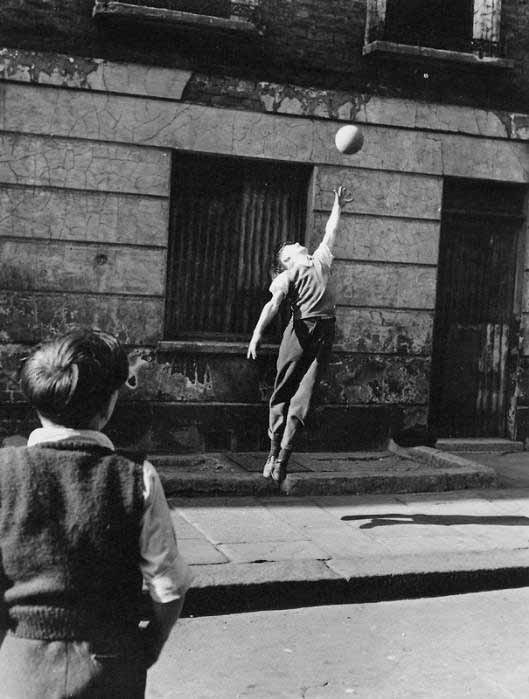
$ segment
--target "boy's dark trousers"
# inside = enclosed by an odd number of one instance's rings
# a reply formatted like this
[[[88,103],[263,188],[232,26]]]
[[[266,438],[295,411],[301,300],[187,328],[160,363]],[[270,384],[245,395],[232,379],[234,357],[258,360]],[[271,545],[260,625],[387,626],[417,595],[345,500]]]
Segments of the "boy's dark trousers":
[[[6,699],[101,699],[141,699],[145,696],[146,668],[141,650],[141,640],[125,638],[107,639],[101,642],[71,641],[43,641],[18,637],[8,632],[5,638],[0,653],[0,696]]]
[[[285,329],[279,350],[276,378],[270,402],[269,421],[269,435],[272,441],[277,442],[281,437],[281,448],[290,450],[294,448],[295,437],[300,428],[304,425],[310,406],[312,395],[322,368],[327,363],[335,332],[335,318],[323,318],[314,317],[303,319],[291,320]]]

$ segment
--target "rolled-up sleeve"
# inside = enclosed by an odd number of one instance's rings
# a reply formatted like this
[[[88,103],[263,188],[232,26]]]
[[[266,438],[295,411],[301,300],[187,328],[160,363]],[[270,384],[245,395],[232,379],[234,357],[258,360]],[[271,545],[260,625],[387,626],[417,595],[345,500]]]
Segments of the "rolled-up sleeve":
[[[192,581],[192,574],[190,568],[179,553],[176,538],[171,519],[169,507],[157,472],[150,462],[145,461],[143,465],[144,494],[145,508],[141,524],[140,539],[141,571],[151,597],[155,602],[166,603],[183,598]]]
[[[280,293],[284,296],[288,295],[290,281],[289,276],[287,271],[285,270],[275,277],[270,285],[269,290],[273,296]]]

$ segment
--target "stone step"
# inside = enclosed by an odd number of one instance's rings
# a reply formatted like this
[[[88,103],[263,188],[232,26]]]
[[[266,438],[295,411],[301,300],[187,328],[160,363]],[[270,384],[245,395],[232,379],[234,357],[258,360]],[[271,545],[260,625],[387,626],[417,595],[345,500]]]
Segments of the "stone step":
[[[168,496],[202,497],[207,496],[269,496],[279,493],[294,496],[387,494],[489,488],[496,486],[496,475],[493,468],[425,446],[405,450],[401,449],[398,454],[388,451],[360,452],[302,453],[293,456],[289,465],[289,474],[280,488],[273,480],[262,478],[261,471],[266,459],[266,453],[246,452],[207,453],[182,455],[168,454],[153,454],[148,457],[156,467]]]
[[[500,453],[517,452],[524,450],[524,443],[520,441],[515,441],[506,439],[492,438],[475,438],[471,439],[465,438],[459,438],[455,439],[438,439],[436,443],[436,448],[443,451],[453,452],[476,453],[489,453],[496,452]]]

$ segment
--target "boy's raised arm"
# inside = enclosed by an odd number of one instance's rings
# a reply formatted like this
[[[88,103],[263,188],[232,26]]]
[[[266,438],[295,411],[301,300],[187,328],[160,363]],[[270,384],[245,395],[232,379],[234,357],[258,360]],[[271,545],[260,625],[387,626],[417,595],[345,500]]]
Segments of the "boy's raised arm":
[[[334,190],[334,201],[330,216],[327,222],[325,230],[325,234],[322,242],[328,247],[331,253],[333,252],[337,232],[340,220],[341,210],[345,204],[350,203],[353,199],[347,196],[348,192],[344,186],[340,185],[337,189]]]
[[[248,347],[247,358],[256,359],[259,345],[261,341],[264,330],[274,318],[278,312],[285,295],[281,289],[272,294],[272,299],[265,304],[261,312],[260,316],[256,325],[250,342]]]

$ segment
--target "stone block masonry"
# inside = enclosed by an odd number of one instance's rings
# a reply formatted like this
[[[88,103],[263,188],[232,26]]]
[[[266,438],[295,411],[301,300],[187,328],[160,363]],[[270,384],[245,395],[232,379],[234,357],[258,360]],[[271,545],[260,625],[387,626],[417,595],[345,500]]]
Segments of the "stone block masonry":
[[[84,242],[126,244],[137,244],[140,239],[150,246],[164,248],[167,244],[168,203],[166,199],[146,196],[92,191],[79,191],[41,186],[37,187],[13,186],[4,184],[0,190],[0,206],[4,216],[0,221],[0,235],[11,238],[32,238]]]

